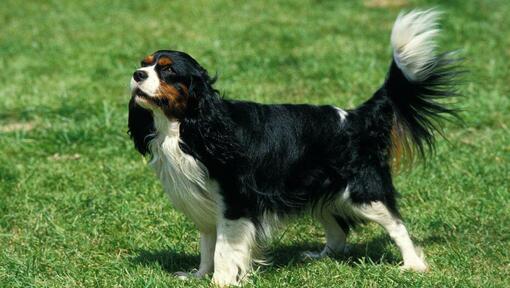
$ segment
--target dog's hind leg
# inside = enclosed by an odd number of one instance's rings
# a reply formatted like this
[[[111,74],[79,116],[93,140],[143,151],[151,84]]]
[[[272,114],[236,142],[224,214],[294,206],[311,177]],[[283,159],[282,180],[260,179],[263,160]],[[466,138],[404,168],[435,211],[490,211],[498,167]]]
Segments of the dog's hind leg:
[[[325,246],[322,251],[318,252],[311,251],[307,251],[302,254],[303,258],[308,258],[317,259],[322,258],[328,256],[337,255],[345,252],[346,246],[346,240],[349,227],[344,219],[329,212],[323,212],[323,214],[317,217],[323,227],[325,231],[326,242]]]
[[[361,217],[368,220],[373,221],[381,225],[389,234],[392,239],[399,248],[402,254],[404,263],[402,269],[420,272],[424,272],[428,270],[428,268],[423,256],[419,254],[414,246],[406,228],[401,219],[393,214],[383,202],[379,201],[374,201],[370,203],[357,205],[353,205],[353,211]]]

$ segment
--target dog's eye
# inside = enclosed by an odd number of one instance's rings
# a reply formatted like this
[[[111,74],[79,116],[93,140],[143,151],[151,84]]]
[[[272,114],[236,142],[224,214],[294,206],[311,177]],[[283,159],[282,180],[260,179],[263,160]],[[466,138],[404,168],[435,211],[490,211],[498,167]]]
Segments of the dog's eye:
[[[173,66],[168,65],[166,67],[165,65],[162,69],[162,71],[164,71],[171,74],[176,74],[175,70],[171,67]]]
[[[176,74],[174,68],[171,68],[173,67],[169,65],[164,68],[162,69],[173,74]]]

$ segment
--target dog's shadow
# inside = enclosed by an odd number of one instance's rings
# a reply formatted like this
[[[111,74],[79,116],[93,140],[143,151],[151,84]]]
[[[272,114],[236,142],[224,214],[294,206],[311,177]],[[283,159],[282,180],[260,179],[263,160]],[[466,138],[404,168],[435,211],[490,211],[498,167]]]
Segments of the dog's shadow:
[[[340,261],[351,266],[356,266],[360,261],[377,264],[398,265],[401,261],[401,256],[396,249],[391,248],[394,244],[387,235],[378,235],[367,242],[355,243],[350,243],[348,251],[344,254],[337,255],[333,257],[336,261]],[[146,266],[150,266],[157,264],[169,273],[174,273],[180,271],[190,271],[198,267],[200,260],[198,253],[193,255],[167,250],[154,251],[140,250],[138,255],[131,259],[134,264]],[[271,261],[272,266],[278,267],[299,266],[309,261],[303,258],[301,253],[305,251],[318,251],[322,248],[322,244],[318,242],[308,242],[289,245],[277,244],[270,245],[267,251]],[[437,242],[436,239],[426,239],[422,242]]]
[[[392,253],[391,249],[391,245],[394,245],[388,237],[383,236],[379,236],[372,239],[368,242],[354,243],[350,243],[349,242],[347,252],[331,256],[332,259],[354,266],[361,261],[365,261],[370,263],[395,265],[399,263],[400,259],[398,254]],[[300,243],[284,246],[276,246],[271,250],[272,262],[273,266],[281,267],[299,265],[311,261],[316,261],[313,259],[307,259],[302,257],[302,252],[307,251],[312,251],[319,252],[323,247],[323,243],[316,242],[308,243]]]
[[[140,250],[138,255],[130,260],[135,264],[146,266],[151,266],[157,263],[164,270],[170,273],[176,273],[174,272],[184,271],[188,272],[198,267],[200,260],[199,255],[193,255],[166,250],[154,251]]]

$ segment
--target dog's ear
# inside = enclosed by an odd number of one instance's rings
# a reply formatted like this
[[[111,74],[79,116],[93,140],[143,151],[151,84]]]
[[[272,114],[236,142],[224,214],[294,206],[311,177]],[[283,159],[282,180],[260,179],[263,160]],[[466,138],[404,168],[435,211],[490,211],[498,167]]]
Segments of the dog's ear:
[[[145,155],[150,152],[148,145],[154,136],[155,131],[154,124],[153,116],[151,112],[143,108],[135,102],[134,97],[132,97],[129,103],[128,128],[128,133],[133,140],[135,148],[143,155]]]
[[[189,89],[189,97],[188,101],[191,107],[196,108],[200,105],[202,105],[204,101],[211,100],[207,98],[215,97],[219,92],[212,87],[216,80],[216,77],[211,78],[206,70],[201,67],[194,71],[189,77],[187,85]]]
[[[191,107],[189,115],[182,123],[181,129],[186,132],[182,134],[186,139],[183,140],[194,152],[200,155],[196,155],[202,162],[211,161],[215,163],[206,163],[214,166],[211,167],[223,167],[220,169],[234,169],[229,166],[238,163],[245,163],[243,151],[239,142],[235,135],[236,126],[228,115],[225,105],[218,91],[213,88],[212,84],[216,80],[207,76],[194,78],[189,90]]]

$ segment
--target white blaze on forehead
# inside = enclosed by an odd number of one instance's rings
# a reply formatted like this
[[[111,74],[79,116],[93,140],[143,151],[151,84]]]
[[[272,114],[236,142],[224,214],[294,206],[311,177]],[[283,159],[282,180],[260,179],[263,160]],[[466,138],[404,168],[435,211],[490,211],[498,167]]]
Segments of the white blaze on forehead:
[[[145,71],[148,75],[147,79],[144,80],[140,82],[136,82],[132,77],[131,81],[131,89],[139,88],[141,90],[146,94],[150,96],[154,96],[159,88],[160,82],[159,78],[155,70],[155,68],[156,64],[151,66],[143,67],[137,70],[138,71]]]

